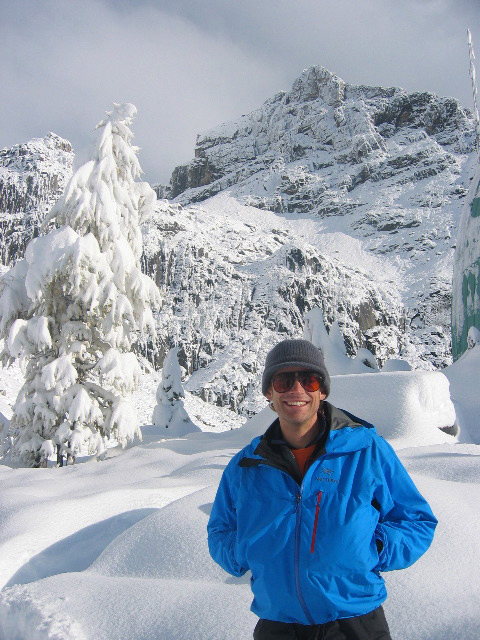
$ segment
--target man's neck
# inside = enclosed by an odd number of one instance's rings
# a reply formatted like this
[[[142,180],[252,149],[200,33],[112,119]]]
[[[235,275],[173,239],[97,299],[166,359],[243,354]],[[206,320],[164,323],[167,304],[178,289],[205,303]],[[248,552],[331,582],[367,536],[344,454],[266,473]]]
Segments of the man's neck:
[[[320,427],[318,418],[311,426],[298,426],[287,424],[283,424],[280,421],[280,427],[285,440],[289,446],[295,449],[305,448],[306,447],[313,443],[320,433]]]

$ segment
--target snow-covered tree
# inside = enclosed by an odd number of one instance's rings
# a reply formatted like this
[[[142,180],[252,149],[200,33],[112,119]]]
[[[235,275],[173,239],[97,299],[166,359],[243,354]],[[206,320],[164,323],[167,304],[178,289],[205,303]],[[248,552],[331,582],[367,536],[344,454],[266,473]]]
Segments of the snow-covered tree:
[[[142,245],[139,222],[155,203],[157,197],[147,183],[135,181],[141,173],[129,126],[137,111],[132,104],[115,105],[98,127],[99,133],[93,159],[79,168],[70,181],[62,197],[51,210],[45,224],[55,222],[58,228],[29,242],[24,260],[19,261],[0,281],[0,337],[5,338],[4,363],[18,358],[25,364],[25,383],[18,395],[10,425],[9,437],[12,458],[36,467],[56,451],[61,461],[65,455],[74,457],[83,447],[91,453],[103,453],[107,438],[115,438],[123,446],[139,432],[136,417],[127,398],[139,383],[139,365],[130,347],[138,332],[155,334],[152,308],[160,305],[159,293],[153,281],[141,273],[140,260]]]
[[[168,429],[168,435],[181,436],[194,431],[200,431],[199,427],[191,421],[184,407],[183,399],[185,397],[181,378],[182,374],[180,366],[178,362],[178,347],[173,347],[166,355],[163,365],[162,379],[158,387],[156,395],[157,404],[154,409],[152,419],[153,424]]]
[[[327,369],[331,375],[342,375],[358,373],[371,373],[379,370],[374,355],[367,349],[363,348],[359,349],[355,357],[351,359],[346,353],[345,344],[337,322],[333,323],[329,334],[326,328],[323,313],[320,308],[315,307],[306,314],[303,335],[304,338],[310,341],[322,351]]]

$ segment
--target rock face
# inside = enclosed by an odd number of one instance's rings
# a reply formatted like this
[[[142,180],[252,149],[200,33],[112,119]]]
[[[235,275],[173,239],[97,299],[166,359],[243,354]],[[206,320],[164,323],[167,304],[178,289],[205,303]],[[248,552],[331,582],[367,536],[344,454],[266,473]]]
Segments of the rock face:
[[[179,346],[179,361],[190,377],[185,388],[209,401],[247,415],[264,406],[258,383],[266,353],[280,339],[292,336],[301,337],[306,313],[314,307],[322,307],[328,326],[338,320],[350,355],[365,345],[374,351],[381,362],[394,354],[407,353],[409,342],[403,332],[403,307],[396,291],[396,275],[384,258],[373,258],[361,249],[358,242],[341,234],[316,239],[312,225],[283,219],[272,213],[241,205],[226,194],[221,194],[200,205],[187,208],[164,201],[159,203],[158,210],[143,226],[144,250],[144,268],[156,281],[165,303],[158,317],[159,341],[156,364],[160,366],[169,347],[174,344]],[[338,251],[339,245],[347,248],[353,259],[343,258]]]
[[[235,122],[225,124],[198,137],[194,160],[173,172],[170,188],[175,201],[185,205],[203,201],[215,194],[226,190],[240,202],[275,212],[282,216],[307,216],[319,222],[325,232],[341,231],[360,240],[364,249],[387,258],[401,270],[406,322],[412,329],[418,350],[423,351],[422,359],[440,368],[451,362],[450,317],[453,250],[459,214],[472,172],[471,159],[474,141],[474,124],[471,114],[451,98],[440,98],[430,93],[407,94],[403,89],[349,85],[320,66],[305,71],[288,92],[279,93],[257,110]]]
[[[50,132],[45,138],[35,139],[25,144],[17,145],[10,149],[0,150],[0,262],[4,265],[10,265],[23,256],[25,248],[31,238],[37,236],[41,222],[52,205],[62,193],[71,174],[74,155],[71,143]]]
[[[314,67],[304,72],[289,92],[279,93],[257,110],[235,122],[225,124],[198,137],[194,160],[174,170],[171,181],[171,199],[183,194],[181,202],[201,201],[229,187],[246,185],[235,192],[253,196],[266,208],[279,212],[309,212],[324,216],[345,213],[352,210],[353,190],[368,181],[378,183],[394,178],[392,182],[402,184],[406,178],[420,180],[458,169],[458,156],[472,151],[473,122],[471,117],[454,98],[440,98],[430,93],[407,94],[403,89],[346,85],[340,78],[320,67]],[[252,187],[260,184],[264,192],[257,188],[252,195]]]

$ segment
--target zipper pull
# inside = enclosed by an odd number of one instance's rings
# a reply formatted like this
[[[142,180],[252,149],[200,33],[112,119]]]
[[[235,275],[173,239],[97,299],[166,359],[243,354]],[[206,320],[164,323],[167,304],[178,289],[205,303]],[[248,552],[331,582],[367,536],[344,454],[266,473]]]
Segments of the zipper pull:
[[[298,511],[302,497],[300,492],[298,492],[296,496],[295,512],[296,511]]]
[[[314,522],[311,545],[310,553],[314,553],[315,542],[317,529],[318,519],[319,515],[320,505],[323,493],[322,491],[319,491],[317,495],[315,515]]]

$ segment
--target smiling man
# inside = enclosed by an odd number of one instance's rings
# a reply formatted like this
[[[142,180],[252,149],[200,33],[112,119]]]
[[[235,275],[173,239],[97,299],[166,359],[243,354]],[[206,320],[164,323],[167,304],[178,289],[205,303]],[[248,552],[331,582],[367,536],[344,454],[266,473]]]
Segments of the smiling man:
[[[262,391],[278,417],[263,436],[256,438],[233,458],[224,472],[213,507],[208,527],[209,548],[213,559],[231,575],[240,576],[250,569],[253,595],[252,610],[260,619],[254,631],[254,640],[391,640],[382,605],[387,595],[381,572],[410,566],[426,551],[431,542],[437,521],[394,452],[370,424],[334,407],[326,401],[330,388],[330,380],[321,352],[307,340],[285,340],[274,347],[267,356],[262,381]]]

